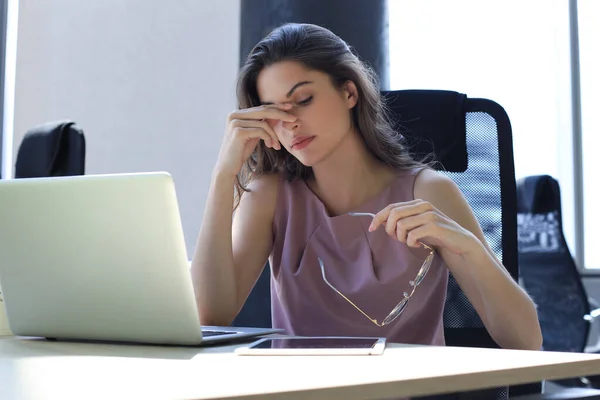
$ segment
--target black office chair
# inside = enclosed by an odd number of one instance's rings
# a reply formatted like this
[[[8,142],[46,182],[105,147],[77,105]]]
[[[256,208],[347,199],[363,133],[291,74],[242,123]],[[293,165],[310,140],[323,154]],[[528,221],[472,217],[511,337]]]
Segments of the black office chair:
[[[486,99],[472,99],[463,94],[451,91],[427,90],[402,90],[383,93],[396,122],[398,131],[402,133],[406,144],[418,159],[433,153],[438,163],[438,169],[449,176],[458,184],[474,211],[492,248],[503,262],[514,279],[518,279],[517,252],[516,203],[516,191],[511,126],[507,115],[503,108],[496,103]],[[491,338],[474,309],[451,275],[449,283],[444,316],[445,335],[447,345],[477,347],[499,347]],[[266,268],[234,324],[244,325],[270,324],[269,270]],[[485,391],[448,395],[442,398],[508,399],[508,388],[495,388]],[[541,392],[541,384],[510,387],[510,395],[537,393]]]
[[[74,121],[55,121],[39,125],[26,132],[18,150],[15,168],[15,178],[26,178],[83,175],[85,171],[86,144],[83,130],[77,126]]]
[[[518,242],[519,270],[521,283],[536,303],[544,341],[544,350],[566,352],[584,352],[588,342],[591,322],[600,315],[600,308],[593,309],[576,265],[567,245],[563,232],[560,184],[549,175],[537,175],[520,179],[517,184],[518,210]],[[596,388],[600,387],[600,377],[593,376],[552,381],[560,386],[574,388],[579,387]],[[568,389],[560,391],[564,393],[569,393]],[[600,395],[599,389],[595,395]]]
[[[388,103],[397,119],[397,128],[404,136],[415,157],[421,158],[432,152],[439,163],[436,169],[452,178],[458,185],[471,206],[491,247],[516,281],[518,275],[516,229],[516,195],[511,125],[505,110],[499,104],[487,99],[470,98],[463,94],[451,91],[427,90],[407,90],[387,93]],[[483,347],[498,347],[488,333],[481,320],[453,277],[450,276],[444,316],[446,344],[456,346]],[[458,394],[444,398],[489,398],[504,399],[509,397],[508,388],[495,388],[489,390]],[[510,396],[541,392],[541,384],[510,387]]]

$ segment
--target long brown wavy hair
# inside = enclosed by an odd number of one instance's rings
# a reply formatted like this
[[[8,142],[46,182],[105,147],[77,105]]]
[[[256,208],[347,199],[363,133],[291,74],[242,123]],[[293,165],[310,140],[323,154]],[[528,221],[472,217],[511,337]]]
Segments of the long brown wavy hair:
[[[334,86],[341,90],[346,82],[353,81],[358,91],[358,102],[351,110],[352,122],[360,133],[367,147],[377,159],[397,170],[426,165],[412,158],[403,142],[402,137],[394,128],[380,92],[378,78],[372,69],[360,60],[358,56],[346,42],[330,31],[318,25],[290,23],[274,29],[252,49],[239,73],[237,84],[237,95],[238,107],[242,109],[259,106],[260,100],[257,91],[257,78],[262,69],[277,62],[292,61],[300,63],[310,70],[316,70],[329,75]],[[283,148],[279,151],[267,148],[261,140],[238,175],[236,185],[236,208],[249,182],[263,174],[272,173],[284,173],[287,180],[306,179],[313,176],[312,168],[303,165],[296,158]]]

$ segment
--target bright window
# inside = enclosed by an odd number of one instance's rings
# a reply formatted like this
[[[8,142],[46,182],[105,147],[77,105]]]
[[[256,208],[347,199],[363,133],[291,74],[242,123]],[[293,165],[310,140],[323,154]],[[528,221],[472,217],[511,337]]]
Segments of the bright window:
[[[596,0],[579,0],[578,4],[581,94],[582,137],[583,155],[584,224],[585,268],[600,268],[600,254],[598,250],[598,242],[600,235],[597,228],[600,224],[600,210],[597,206],[600,202],[600,187],[598,177],[598,167],[597,160],[600,149],[600,121],[598,117],[600,106],[598,95],[600,91],[600,1]]]
[[[492,1],[468,0],[389,0],[390,89],[443,89],[461,92],[471,97],[481,97],[493,100],[503,106],[508,113],[512,126],[516,175],[517,179],[528,175],[548,174],[558,179],[569,194],[572,183],[570,117],[570,95],[568,16],[568,3],[563,0],[514,0]],[[564,221],[573,221],[573,205],[571,196],[563,196]],[[574,250],[572,242],[574,225],[566,222],[565,231],[570,248]]]

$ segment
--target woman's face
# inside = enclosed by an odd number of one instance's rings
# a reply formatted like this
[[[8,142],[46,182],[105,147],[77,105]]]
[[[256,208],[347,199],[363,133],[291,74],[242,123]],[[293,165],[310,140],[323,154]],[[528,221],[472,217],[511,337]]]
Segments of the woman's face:
[[[295,122],[283,122],[279,120],[268,120],[282,145],[303,164],[307,166],[313,166],[326,158],[339,147],[342,141],[352,133],[352,126],[350,109],[356,105],[357,99],[357,93],[356,88],[352,82],[348,82],[341,90],[334,87],[328,75],[317,71],[309,70],[300,63],[287,61],[273,64],[263,69],[259,74],[257,81],[257,91],[262,104],[278,104],[291,103],[295,105],[289,112],[297,117]]]

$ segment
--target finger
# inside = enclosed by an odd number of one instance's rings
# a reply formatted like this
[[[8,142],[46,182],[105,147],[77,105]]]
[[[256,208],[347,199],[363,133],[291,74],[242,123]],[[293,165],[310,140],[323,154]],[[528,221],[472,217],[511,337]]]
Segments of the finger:
[[[395,207],[389,212],[388,217],[384,223],[385,225],[385,230],[391,237],[396,238],[396,231],[398,224],[402,223],[403,220],[409,217],[404,217],[404,208],[407,206],[403,206],[399,207]]]
[[[245,127],[257,127],[261,128],[267,132],[271,138],[271,147],[277,150],[281,150],[281,144],[274,130],[270,124],[266,121],[246,120],[240,120],[239,125]]]
[[[389,212],[388,217],[384,223],[384,229],[387,234],[393,238],[397,237],[396,236],[396,229],[397,223],[400,221],[394,216],[398,215],[393,211],[396,209],[393,209]]]
[[[425,238],[434,236],[435,228],[431,223],[426,225],[422,225],[414,229],[410,230],[407,234],[406,243],[409,247],[413,247],[418,248],[422,246],[421,241]]]
[[[297,117],[294,115],[287,112],[286,111],[291,109],[291,105],[287,106],[277,105],[268,105],[254,108],[244,109],[234,113],[232,117],[235,119],[253,119],[258,120],[271,119],[292,122],[296,121]]]
[[[260,128],[264,130],[268,134],[270,138],[270,142],[265,141],[268,147],[272,147],[280,151],[281,145],[275,132],[271,126],[267,122],[263,121],[251,120],[236,120],[231,121],[231,124],[236,127],[245,128]]]
[[[407,239],[407,234],[409,230],[406,227],[406,225],[403,220],[397,222],[396,227],[396,232],[395,232],[397,240],[400,242],[405,243]]]
[[[419,200],[414,200],[414,201],[403,203],[402,206],[396,207],[390,212],[391,216],[387,218],[393,217],[396,221],[413,216],[427,213],[435,210],[430,203]]]
[[[262,107],[268,108],[272,108],[284,110],[290,110],[294,108],[294,104],[290,102],[285,102],[283,103],[279,103],[263,105]]]
[[[408,233],[409,232],[421,226],[434,222],[435,216],[433,212],[429,212],[408,217],[397,220],[395,231],[395,235],[399,242],[406,242]]]
[[[281,144],[274,130],[270,124],[265,121],[261,121],[260,124],[263,129],[271,136],[273,147],[277,150],[281,150]]]
[[[380,225],[387,221],[389,215],[394,205],[389,205],[380,211],[374,216],[372,221],[369,227],[369,232],[372,232],[379,228]]]
[[[238,119],[230,121],[231,127],[231,131],[234,136],[243,136],[244,141],[250,139],[249,133],[255,130],[262,130],[267,137],[257,136],[256,133],[252,136],[262,139],[267,147],[273,146],[271,137],[260,125],[260,121],[246,120],[236,120]]]
[[[235,130],[236,134],[241,136],[246,141],[256,138],[262,139],[268,147],[272,146],[271,142],[271,138],[269,134],[261,128],[253,127],[236,127]]]
[[[390,204],[375,215],[369,228],[370,232],[374,231],[379,228],[380,225],[387,222],[391,212],[396,208],[414,205],[422,201],[418,200],[411,200],[411,201],[399,203]]]

